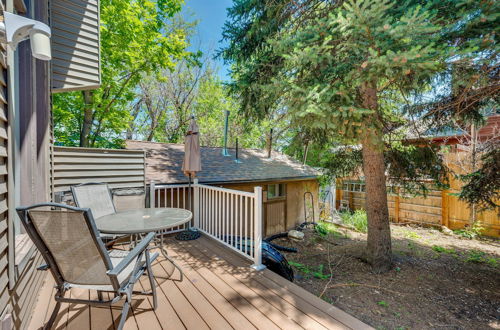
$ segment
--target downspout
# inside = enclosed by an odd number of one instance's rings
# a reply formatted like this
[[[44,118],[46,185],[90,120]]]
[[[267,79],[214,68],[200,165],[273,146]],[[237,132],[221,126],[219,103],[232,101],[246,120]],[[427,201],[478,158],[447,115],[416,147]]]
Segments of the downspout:
[[[230,156],[230,155],[227,149],[228,133],[228,127],[229,115],[230,113],[227,109],[225,112],[225,118],[224,137],[224,145],[222,153],[223,156]]]

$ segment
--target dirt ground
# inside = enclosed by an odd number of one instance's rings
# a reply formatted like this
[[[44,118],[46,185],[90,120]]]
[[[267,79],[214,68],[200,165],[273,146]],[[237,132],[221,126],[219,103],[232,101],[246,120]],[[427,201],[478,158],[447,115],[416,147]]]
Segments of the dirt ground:
[[[295,270],[295,283],[345,311],[378,329],[500,329],[500,240],[472,240],[446,235],[435,229],[393,225],[391,229],[393,242],[394,266],[390,272],[378,275],[370,272],[370,266],[363,261],[363,254],[366,241],[366,235],[338,227],[338,232],[322,237],[310,228],[305,230],[305,240],[298,242],[293,242],[286,238],[272,241],[280,245],[298,248],[298,253],[284,253]]]

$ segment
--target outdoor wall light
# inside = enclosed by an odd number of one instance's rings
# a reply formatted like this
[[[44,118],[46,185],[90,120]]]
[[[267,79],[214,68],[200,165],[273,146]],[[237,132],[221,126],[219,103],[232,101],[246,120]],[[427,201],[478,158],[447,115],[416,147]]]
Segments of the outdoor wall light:
[[[51,29],[45,24],[41,22],[7,12],[4,12],[4,21],[0,23],[0,31],[3,35],[4,40],[10,46],[12,50],[15,50],[20,42],[29,38],[30,39],[32,54],[35,58],[46,61],[51,60],[51,47],[50,43]]]

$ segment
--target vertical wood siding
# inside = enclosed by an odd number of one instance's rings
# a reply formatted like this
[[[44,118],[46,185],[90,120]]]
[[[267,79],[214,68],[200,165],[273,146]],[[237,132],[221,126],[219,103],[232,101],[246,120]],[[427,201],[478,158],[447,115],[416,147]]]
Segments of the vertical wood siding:
[[[50,0],[50,20],[52,32],[52,92],[61,92],[73,90],[85,90],[98,88],[100,84],[99,23],[99,0]]]
[[[51,179],[53,192],[65,192],[69,191],[71,186],[82,183],[93,182],[105,182],[109,184],[110,188],[145,188],[145,155],[143,151],[133,150],[122,150],[62,147],[54,146],[52,161],[52,177]]]

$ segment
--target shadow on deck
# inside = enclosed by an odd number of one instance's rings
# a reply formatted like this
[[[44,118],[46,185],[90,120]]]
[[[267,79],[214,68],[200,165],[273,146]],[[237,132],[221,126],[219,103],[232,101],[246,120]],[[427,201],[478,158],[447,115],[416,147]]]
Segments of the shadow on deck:
[[[180,242],[170,238],[167,244],[169,253],[183,269],[185,277],[182,282],[164,279],[174,269],[166,259],[160,259],[153,265],[158,287],[158,308],[153,312],[151,297],[136,295],[124,329],[278,329],[369,329],[370,327],[355,318],[268,270],[258,272],[250,268],[250,262],[226,247],[209,238],[203,237],[194,241]],[[113,329],[117,326],[120,315],[119,308],[100,308],[81,305],[63,304],[55,324],[54,329]],[[39,329],[50,315],[55,303],[52,297],[54,293],[52,276],[48,275],[39,297],[29,329]],[[89,291],[72,290],[72,297],[82,296],[88,299]],[[136,285],[136,289],[149,289],[147,280],[145,276],[142,281]],[[178,278],[178,274],[174,273],[172,278]],[[91,292],[90,296],[98,294]]]

